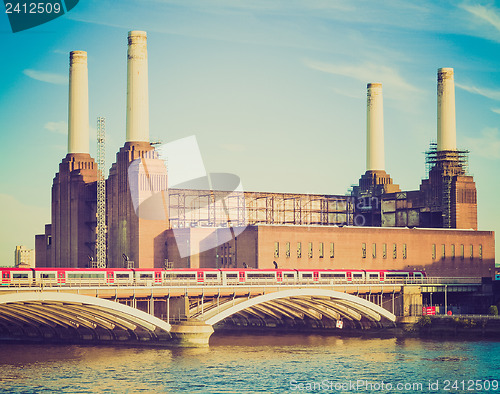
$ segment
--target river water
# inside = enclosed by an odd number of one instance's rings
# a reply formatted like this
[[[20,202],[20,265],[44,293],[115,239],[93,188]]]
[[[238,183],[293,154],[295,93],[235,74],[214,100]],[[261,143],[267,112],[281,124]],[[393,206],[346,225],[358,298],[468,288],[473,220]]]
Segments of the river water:
[[[212,336],[209,348],[143,348],[48,345],[0,344],[0,393],[33,393],[44,392],[79,393],[152,393],[164,392],[211,393],[285,393],[289,392],[344,393],[358,392],[413,393],[500,392],[500,342],[403,338],[372,338],[290,334],[284,335],[230,335],[217,333]]]

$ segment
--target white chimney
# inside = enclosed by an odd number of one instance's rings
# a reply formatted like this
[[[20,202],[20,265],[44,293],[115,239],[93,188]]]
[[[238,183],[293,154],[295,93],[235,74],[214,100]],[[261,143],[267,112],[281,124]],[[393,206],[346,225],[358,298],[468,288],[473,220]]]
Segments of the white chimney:
[[[68,131],[68,153],[89,153],[89,110],[88,85],[87,52],[83,51],[71,51],[70,56],[69,85]]]
[[[128,34],[128,51],[127,74],[127,110],[126,133],[126,141],[140,141],[149,142],[149,116],[148,93],[148,72],[147,49],[147,34],[143,31],[130,31]]]
[[[382,83],[369,83],[367,86],[367,146],[366,171],[385,170],[384,149],[384,136],[383,113],[383,108]]]
[[[438,71],[437,104],[438,104],[437,117],[437,151],[449,151],[456,150],[456,128],[455,105],[454,74],[453,68],[440,68]]]

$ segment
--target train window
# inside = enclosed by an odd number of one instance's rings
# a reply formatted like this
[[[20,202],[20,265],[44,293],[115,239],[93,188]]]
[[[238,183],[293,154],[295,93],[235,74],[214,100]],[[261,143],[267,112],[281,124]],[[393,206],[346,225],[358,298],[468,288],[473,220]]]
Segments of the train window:
[[[362,243],[362,258],[366,258],[366,243]]]
[[[346,277],[345,273],[322,273],[321,276],[323,278],[344,278]]]
[[[289,258],[290,256],[290,242],[286,242],[286,257]]]
[[[279,242],[275,242],[274,245],[274,257],[277,258],[279,257]]]
[[[312,278],[312,274],[302,274],[302,278]]]
[[[380,276],[377,274],[371,274],[373,273],[369,274],[369,278],[372,279],[376,279]]]
[[[12,278],[15,279],[27,279],[28,277],[28,273],[13,273]]]
[[[140,279],[151,279],[153,278],[153,274],[151,273],[141,273],[140,275]]]
[[[319,258],[323,258],[324,256],[324,244],[325,243],[321,242],[319,244]]]
[[[219,275],[215,274],[206,273],[205,277],[207,278],[205,279],[216,279],[219,277],[217,276]]]
[[[55,273],[43,273],[39,276],[43,279],[54,279],[55,277]]]
[[[102,279],[104,278],[104,274],[102,272],[101,274],[97,273],[68,273],[67,277],[69,278],[67,279],[95,279],[99,278]]]
[[[130,274],[125,274],[117,273],[116,275],[116,279],[128,279],[130,278]]]
[[[233,278],[234,278],[234,279],[238,277],[238,275],[236,274],[226,274],[226,278],[230,279]]]
[[[363,276],[363,274],[355,273],[354,275],[353,273],[353,278],[362,278]]]
[[[386,276],[386,278],[408,278],[409,274],[407,273],[387,273]]]
[[[247,276],[248,279],[261,278],[273,279],[275,278],[275,274],[273,273],[248,273]]]
[[[194,274],[182,274],[169,273],[165,274],[165,276],[166,279],[193,279],[197,276]],[[151,276],[150,278],[152,278]]]
[[[286,278],[294,278],[295,276],[294,274],[290,273],[285,273],[284,276]]]

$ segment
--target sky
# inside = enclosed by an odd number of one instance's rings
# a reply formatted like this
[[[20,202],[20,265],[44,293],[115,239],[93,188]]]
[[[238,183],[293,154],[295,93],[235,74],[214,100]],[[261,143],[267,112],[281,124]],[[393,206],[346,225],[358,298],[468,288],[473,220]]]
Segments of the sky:
[[[383,83],[386,170],[402,190],[416,190],[426,175],[424,153],[436,138],[437,68],[454,67],[456,92],[457,147],[470,150],[469,169],[477,185],[479,229],[500,232],[500,67],[500,1],[301,0],[81,0],[73,10],[55,20],[21,32],[12,33],[6,13],[0,15],[0,34],[2,55],[0,79],[0,197],[1,207],[0,266],[13,264],[16,244],[34,248],[34,238],[50,220],[51,182],[67,149],[67,124],[69,51],[80,50],[88,51],[91,140],[91,156],[96,156],[96,117],[105,116],[107,133],[106,162],[109,169],[125,139],[127,31],[144,29],[148,34],[150,139],[166,143],[190,136],[196,136],[207,172],[228,172],[240,176],[245,191],[333,194],[344,195],[365,171],[366,131],[366,83]]]

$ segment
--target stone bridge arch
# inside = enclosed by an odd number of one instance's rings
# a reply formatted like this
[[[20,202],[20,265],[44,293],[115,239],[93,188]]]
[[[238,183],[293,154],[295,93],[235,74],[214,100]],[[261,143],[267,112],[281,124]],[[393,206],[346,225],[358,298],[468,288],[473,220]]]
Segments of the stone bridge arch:
[[[300,319],[306,317],[313,319],[320,320],[325,317],[331,320],[348,320],[355,326],[361,326],[361,321],[367,321],[370,326],[380,327],[385,318],[391,325],[395,322],[396,316],[385,309],[371,302],[354,295],[327,289],[309,288],[300,288],[274,292],[250,298],[238,298],[220,305],[206,305],[204,312],[193,317],[204,322],[209,325],[213,325],[233,315],[246,316],[253,316],[259,318],[269,318],[279,320],[285,318]]]
[[[123,341],[156,342],[170,339],[170,324],[147,313],[120,303],[95,297],[69,293],[63,293],[47,291],[15,293],[0,295],[0,336],[4,335],[22,340],[60,340]]]

